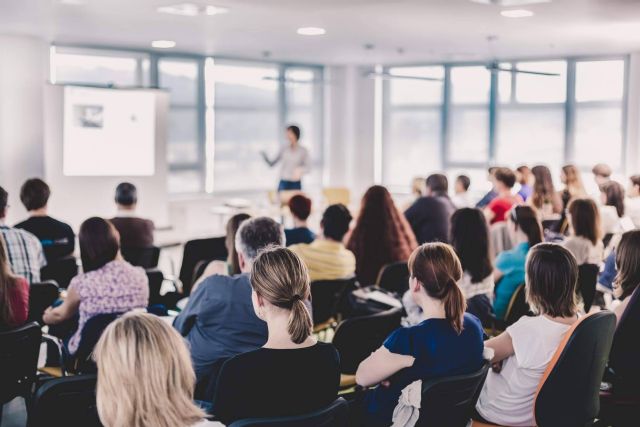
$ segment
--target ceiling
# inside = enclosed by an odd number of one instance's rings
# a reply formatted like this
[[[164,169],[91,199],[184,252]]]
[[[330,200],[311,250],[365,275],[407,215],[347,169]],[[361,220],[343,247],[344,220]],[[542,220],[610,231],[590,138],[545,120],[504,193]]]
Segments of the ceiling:
[[[594,55],[640,51],[640,0],[554,0],[550,3],[525,6],[536,14],[530,18],[511,19],[500,16],[501,6],[477,4],[468,0],[212,0],[191,2],[228,7],[228,15],[185,17],[156,13],[157,7],[180,3],[187,0],[76,0],[80,5],[63,4],[58,0],[0,0],[0,34],[21,34],[34,35],[59,44],[97,45],[149,49],[151,40],[168,39],[177,41],[176,51],[260,59],[268,51],[271,59],[307,63],[371,63],[460,62],[496,58],[500,59]],[[302,26],[326,27],[327,35],[315,37],[298,36],[295,29]],[[494,41],[487,41],[488,36],[496,36]],[[373,49],[364,49],[368,43]]]

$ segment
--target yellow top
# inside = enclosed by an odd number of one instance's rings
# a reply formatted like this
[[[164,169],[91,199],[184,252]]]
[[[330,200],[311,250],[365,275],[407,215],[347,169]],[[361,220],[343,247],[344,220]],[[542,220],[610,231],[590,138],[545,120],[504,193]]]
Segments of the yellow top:
[[[347,278],[354,276],[355,272],[355,257],[353,253],[345,247],[341,242],[319,239],[309,244],[298,244],[288,247],[301,258],[308,267],[311,281],[324,280],[333,280]]]

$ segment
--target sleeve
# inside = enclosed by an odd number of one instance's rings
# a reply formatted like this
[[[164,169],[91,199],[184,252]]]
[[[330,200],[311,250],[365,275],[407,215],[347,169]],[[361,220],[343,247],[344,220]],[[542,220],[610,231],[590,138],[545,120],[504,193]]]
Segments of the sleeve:
[[[67,237],[69,240],[69,242],[67,246],[67,250],[69,254],[73,254],[75,250],[75,234],[73,230],[70,226],[67,226]]]
[[[396,354],[405,355],[413,355],[410,344],[409,336],[407,328],[399,328],[390,334],[383,344],[389,351]]]
[[[504,251],[506,252],[501,252],[497,257],[495,261],[495,266],[496,268],[504,273],[510,268],[511,261],[511,257],[508,251]]]
[[[532,362],[531,357],[536,355],[535,348],[532,348],[532,321],[536,321],[534,317],[529,317],[525,316],[512,325],[507,327],[506,331],[511,338],[515,356],[518,366],[524,368],[531,367]]]
[[[203,309],[213,310],[208,303],[209,299],[207,293],[209,291],[207,288],[214,285],[207,280],[206,280],[198,286],[195,292],[190,295],[187,305],[175,319],[173,325],[176,330],[183,336],[187,336],[197,320],[197,318]]]
[[[415,235],[416,231],[416,227],[415,222],[416,222],[418,213],[420,210],[417,206],[417,205],[419,201],[415,201],[404,213],[404,215],[410,227],[414,233]]]
[[[598,278],[598,283],[605,287],[609,289],[613,289],[613,282],[615,278],[616,274],[615,259],[615,251],[612,251],[605,261],[604,268],[600,274]]]

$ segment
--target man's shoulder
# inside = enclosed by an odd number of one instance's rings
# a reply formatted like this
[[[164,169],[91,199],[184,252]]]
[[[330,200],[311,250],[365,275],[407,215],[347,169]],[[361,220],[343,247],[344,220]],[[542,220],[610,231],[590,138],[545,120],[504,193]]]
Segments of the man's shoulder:
[[[248,274],[240,274],[231,276],[215,274],[208,277],[198,286],[198,290],[202,288],[204,292],[211,293],[215,293],[224,292],[228,289],[230,289],[234,286],[239,285],[239,286],[248,285],[250,286],[250,280]]]
[[[34,242],[40,243],[39,239],[35,235],[28,231],[24,229],[15,227],[8,227],[0,229],[0,231],[6,236],[19,236],[26,240]]]

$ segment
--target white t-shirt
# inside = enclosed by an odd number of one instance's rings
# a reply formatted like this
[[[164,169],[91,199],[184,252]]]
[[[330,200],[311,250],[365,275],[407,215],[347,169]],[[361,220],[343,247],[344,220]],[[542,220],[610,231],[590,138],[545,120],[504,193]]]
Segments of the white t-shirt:
[[[489,372],[476,406],[478,413],[487,420],[501,425],[517,427],[535,425],[534,406],[535,395],[540,381],[548,364],[553,357],[557,348],[570,326],[553,321],[543,316],[524,317],[506,330],[512,340],[514,351],[514,355],[504,360],[501,373]]]
[[[190,427],[225,427],[223,423],[206,420],[202,420],[202,421]]]
[[[604,244],[599,240],[595,246],[590,240],[589,240],[581,236],[571,236],[561,244],[575,256],[578,265],[589,264],[599,265],[603,262],[604,252]]]

